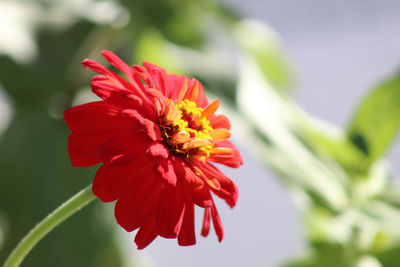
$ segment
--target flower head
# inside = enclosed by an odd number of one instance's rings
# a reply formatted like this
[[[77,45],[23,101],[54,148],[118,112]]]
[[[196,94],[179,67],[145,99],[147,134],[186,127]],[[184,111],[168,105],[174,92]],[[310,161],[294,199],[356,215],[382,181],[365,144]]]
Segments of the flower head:
[[[159,235],[166,238],[177,238],[180,245],[192,245],[196,242],[194,228],[194,205],[204,208],[204,217],[202,235],[208,236],[211,219],[220,242],[225,234],[211,193],[225,200],[230,207],[235,207],[238,195],[237,186],[212,164],[219,163],[236,168],[243,164],[239,151],[228,139],[230,135],[230,123],[226,116],[214,114],[219,106],[218,100],[209,103],[204,94],[202,86],[197,80],[182,76],[167,73],[164,69],[148,62],[143,63],[144,67],[138,66],[130,67],[110,51],[103,51],[103,56],[115,67],[127,75],[125,79],[91,59],[84,60],[81,64],[101,74],[92,78],[92,91],[103,100],[73,107],[65,111],[64,118],[71,132],[68,141],[69,152],[72,163],[75,167],[85,167],[102,163],[93,181],[93,193],[103,201],[108,202],[117,200],[115,208],[115,216],[118,223],[127,231],[139,230],[134,239],[139,249],[146,247]]]

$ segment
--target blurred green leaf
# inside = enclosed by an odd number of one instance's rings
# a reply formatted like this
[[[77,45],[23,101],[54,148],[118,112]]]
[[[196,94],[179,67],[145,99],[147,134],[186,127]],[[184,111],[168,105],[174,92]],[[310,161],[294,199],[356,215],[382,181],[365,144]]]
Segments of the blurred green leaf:
[[[396,182],[396,180],[390,180],[390,182],[386,188],[385,189],[385,193],[378,197],[383,201],[389,203],[392,205],[398,207],[396,208],[400,208],[400,187],[399,183]]]
[[[321,243],[314,243],[313,246],[314,250],[307,255],[291,261],[283,265],[283,267],[355,267],[357,257],[356,252],[351,249],[339,244]]]
[[[368,157],[370,164],[377,159],[383,156],[395,137],[400,127],[400,72],[380,85],[365,97],[358,108],[348,128],[347,136],[358,148],[362,152]]]
[[[314,152],[322,158],[333,160],[352,176],[353,175],[362,176],[367,174],[368,159],[347,137],[343,130],[316,119],[303,112],[298,121],[298,127],[304,139]]]
[[[400,243],[382,252],[377,254],[376,256],[382,264],[383,266],[388,267],[396,267],[399,265],[400,261]]]
[[[325,201],[320,203],[334,210],[339,210],[346,206],[348,199],[342,183],[344,179],[340,179],[339,173],[335,173],[316,157],[302,141],[295,132],[295,128],[297,116],[290,101],[275,91],[268,82],[259,67],[253,55],[249,54],[245,54],[242,58],[238,89],[238,95],[237,100],[240,108],[249,123],[265,136],[266,139],[273,144],[273,148],[280,154],[283,161],[279,163],[274,160],[268,160],[272,157],[267,157],[267,163],[273,163],[278,168],[280,173],[291,173],[286,177],[293,186],[300,187],[307,192],[311,192],[319,199]]]
[[[172,45],[169,41],[165,39],[161,32],[154,28],[148,28],[143,30],[136,44],[134,53],[135,57],[134,61],[136,64],[140,64],[144,61],[148,61],[157,65],[162,66],[170,73],[183,74],[183,69],[176,55],[174,55],[172,49],[171,50]]]
[[[206,39],[206,30],[204,26],[204,19],[203,15],[204,11],[201,5],[203,1],[193,0],[189,1],[183,0],[138,0],[134,1],[122,0],[122,4],[128,8],[131,13],[131,28],[132,28],[139,32],[144,28],[151,27],[156,28],[164,35],[167,40],[180,45],[190,47],[198,47],[202,45]]]
[[[168,39],[177,44],[190,47],[201,47],[205,43],[206,39],[206,23],[204,23],[205,16],[204,11],[196,4],[190,5],[183,5],[179,8],[179,12],[176,12],[165,24],[163,29]],[[186,6],[184,10],[182,10],[182,6]]]
[[[234,28],[234,37],[236,42],[241,48],[254,57],[263,73],[267,78],[273,87],[279,89],[287,89],[291,84],[293,80],[291,67],[279,41],[278,35],[266,24],[256,20],[242,20],[237,23]]]

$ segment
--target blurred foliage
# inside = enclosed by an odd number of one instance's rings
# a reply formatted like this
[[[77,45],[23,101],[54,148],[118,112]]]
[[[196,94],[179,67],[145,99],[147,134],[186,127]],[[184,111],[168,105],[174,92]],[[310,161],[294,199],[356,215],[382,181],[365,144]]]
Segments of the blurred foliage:
[[[238,11],[211,0],[181,0],[61,1],[38,0],[34,1],[0,1],[0,9],[21,23],[9,22],[10,32],[22,34],[31,46],[22,46],[23,42],[15,42],[14,47],[0,46],[0,83],[11,100],[14,114],[10,124],[0,140],[0,263],[31,227],[71,195],[92,181],[96,168],[75,169],[70,164],[67,151],[67,128],[61,121],[63,111],[77,101],[75,97],[88,87],[91,72],[81,69],[80,60],[90,58],[106,63],[99,57],[102,49],[112,50],[131,63],[139,64],[145,60],[164,66],[171,72],[197,77],[212,94],[224,100],[225,107],[235,120],[234,124],[243,125],[241,132],[262,161],[271,167],[288,187],[302,215],[304,228],[309,244],[309,251],[284,266],[384,266],[388,267],[397,266],[400,258],[400,187],[391,177],[389,165],[383,158],[398,131],[400,120],[400,79],[399,73],[379,85],[362,101],[347,129],[340,129],[310,116],[289,99],[286,89],[292,86],[294,80],[289,62],[274,31],[259,21],[242,19]],[[98,207],[94,204],[76,215],[43,240],[27,258],[23,266],[133,266],[132,262],[127,263],[111,229],[97,211]],[[10,37],[0,33],[0,45]],[[24,51],[29,48],[30,56],[23,59]]]
[[[347,134],[352,143],[356,145],[361,152],[366,155],[370,164],[382,157],[398,132],[400,125],[400,106],[398,101],[400,98],[400,72],[389,80],[383,83],[376,89],[371,92],[363,101],[349,126]]]
[[[306,254],[283,265],[288,267],[347,266],[371,267],[380,266],[398,266],[399,258],[400,231],[399,186],[390,173],[390,165],[383,157],[396,136],[399,128],[399,102],[400,85],[398,72],[374,88],[362,101],[347,129],[341,129],[312,117],[304,112],[284,94],[279,93],[272,84],[254,55],[245,51],[242,55],[241,73],[239,77],[238,98],[239,113],[246,119],[241,122],[249,125],[254,131],[248,131],[246,140],[253,140],[254,147],[266,164],[276,171],[291,191],[296,204],[302,213],[303,224],[310,248]]]

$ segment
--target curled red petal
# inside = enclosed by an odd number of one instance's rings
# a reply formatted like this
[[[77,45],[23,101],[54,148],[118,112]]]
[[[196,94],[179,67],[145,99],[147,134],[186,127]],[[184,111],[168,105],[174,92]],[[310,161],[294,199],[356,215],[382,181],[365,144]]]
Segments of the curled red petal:
[[[130,83],[115,73],[110,70],[107,69],[99,63],[93,60],[89,59],[86,59],[82,61],[82,65],[85,67],[89,68],[94,71],[105,75],[115,83],[120,84],[124,87],[128,89],[134,89],[131,83]]]
[[[142,66],[134,65],[133,68],[135,72],[135,74],[139,79],[143,80],[143,81],[147,86],[147,88],[151,88],[155,87],[155,85],[150,75],[147,70],[143,67]]]
[[[243,163],[242,157],[239,150],[236,147],[232,142],[228,140],[224,140],[215,144],[216,147],[226,147],[232,149],[233,153],[229,155],[215,154],[212,155],[207,159],[216,163],[218,163],[223,164],[229,167],[234,168],[239,168]]]
[[[89,59],[86,59],[82,61],[82,65],[87,68],[89,68],[94,71],[98,73],[100,73],[110,77],[115,77],[115,73],[109,70],[99,63],[93,60]]]
[[[169,157],[169,151],[167,147],[161,143],[157,143],[155,142],[146,150],[146,154],[150,160],[160,160],[165,159]]]
[[[91,85],[92,91],[101,98],[106,101],[110,100],[112,96],[116,100],[118,96],[122,96],[124,94],[133,94],[133,92],[125,88],[119,84],[112,83],[109,79],[105,79],[107,80],[92,80]],[[119,105],[122,102],[118,101],[114,101],[114,103]]]
[[[165,96],[167,96],[167,82],[166,80],[167,74],[166,70],[156,65],[146,61],[145,62],[144,60],[143,65],[148,71],[151,76],[156,88]]]
[[[134,82],[133,77],[134,73],[133,69],[124,62],[116,55],[112,52],[107,50],[103,50],[102,53],[102,54],[107,60],[109,62],[115,67],[123,72],[128,78],[131,82]]]
[[[201,175],[205,175],[203,177],[206,181],[213,181],[214,184],[216,179],[218,182],[219,187],[212,186],[209,182],[207,183],[212,191],[214,193],[221,198],[225,200],[230,207],[234,207],[236,204],[238,196],[238,187],[234,184],[232,180],[225,176],[225,175],[212,165],[208,163],[204,163],[200,161],[195,163],[201,171]]]
[[[143,117],[137,110],[133,109],[127,109],[122,111],[123,114],[132,119],[138,124],[136,128],[142,129],[152,141],[162,140],[161,132],[160,131],[159,126],[152,121],[148,119]]]

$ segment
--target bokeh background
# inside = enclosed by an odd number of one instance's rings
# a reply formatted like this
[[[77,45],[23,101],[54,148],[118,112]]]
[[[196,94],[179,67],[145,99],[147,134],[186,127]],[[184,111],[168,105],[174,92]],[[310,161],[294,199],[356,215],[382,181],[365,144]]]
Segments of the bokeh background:
[[[120,230],[113,217],[113,205],[98,201],[72,217],[48,236],[32,251],[22,266],[278,266],[352,266],[371,267],[400,265],[396,246],[399,237],[400,213],[397,209],[399,195],[396,190],[390,199],[384,197],[400,175],[398,164],[400,160],[399,143],[387,148],[390,165],[385,161],[383,175],[370,174],[372,163],[361,160],[350,168],[347,163],[354,161],[312,141],[318,139],[312,129],[322,136],[328,127],[335,135],[351,123],[357,106],[370,90],[396,73],[400,65],[400,3],[395,0],[378,1],[256,0],[213,1],[153,0],[117,1],[66,0],[62,1],[4,1],[0,2],[0,264],[15,245],[33,225],[77,191],[91,182],[97,167],[76,169],[71,166],[67,152],[68,129],[61,121],[63,109],[92,99],[88,90],[91,72],[82,68],[79,63],[87,57],[104,62],[100,57],[100,50],[111,49],[133,65],[148,59],[172,71],[200,78],[211,97],[224,99],[223,110],[233,117],[233,138],[241,148],[245,163],[240,170],[223,169],[240,187],[239,203],[232,211],[221,202],[217,203],[226,233],[224,241],[220,245],[212,233],[207,239],[200,237],[195,247],[179,248],[175,241],[159,238],[143,251],[136,251],[132,235]],[[362,193],[362,201],[353,201],[353,186],[363,183],[359,180],[372,182],[373,192]],[[384,106],[395,107],[387,112],[399,117],[400,94],[396,92]],[[350,182],[337,182],[346,194],[345,201],[336,185],[329,182],[333,176]],[[377,199],[385,199],[387,206],[367,206]],[[318,180],[331,170],[333,175],[327,175],[327,185],[319,184]],[[324,121],[322,127],[312,119],[302,114],[310,114]],[[268,93],[266,102],[262,102],[263,94],[250,88],[260,88]],[[373,207],[379,211],[367,218],[363,217],[366,209],[374,213]],[[322,201],[325,190],[336,193]],[[394,119],[388,123],[395,131],[398,123]],[[201,214],[197,213],[197,234],[201,221]],[[300,178],[284,169],[298,170]],[[345,148],[337,145],[347,155],[354,155]],[[353,141],[351,127],[346,136]],[[387,208],[391,210],[383,215],[378,212]],[[329,233],[345,237],[334,239]],[[313,169],[308,164],[325,166]],[[395,81],[393,88],[398,91],[400,87]],[[261,97],[259,102],[254,100],[254,94]],[[254,72],[259,75],[247,80]]]

